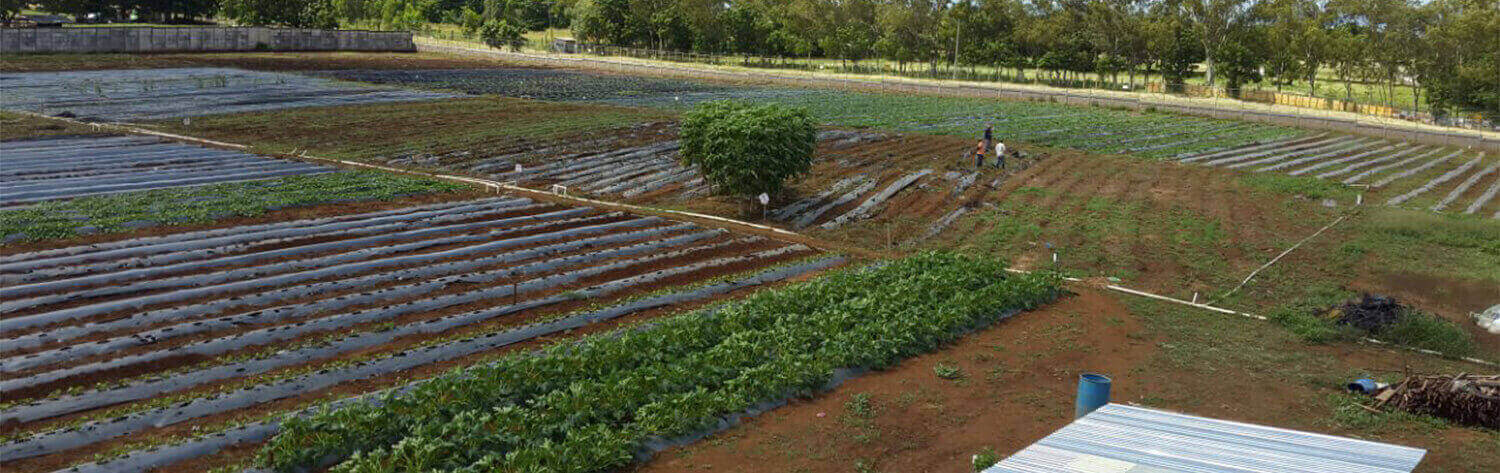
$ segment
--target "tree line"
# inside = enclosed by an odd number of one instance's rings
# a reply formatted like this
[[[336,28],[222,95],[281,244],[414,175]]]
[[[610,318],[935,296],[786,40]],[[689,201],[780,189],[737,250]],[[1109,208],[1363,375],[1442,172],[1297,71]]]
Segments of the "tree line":
[[[1066,81],[1094,74],[1116,86],[1135,88],[1151,77],[1178,91],[1193,78],[1237,96],[1250,83],[1279,89],[1294,85],[1314,92],[1331,84],[1351,100],[1356,86],[1381,90],[1391,106],[1416,109],[1423,98],[1437,115],[1454,108],[1500,118],[1500,0],[42,0],[44,10],[73,14],[134,11],[171,19],[218,15],[241,24],[333,28],[341,25],[419,31],[434,23],[455,24],[497,46],[520,46],[525,32],[569,26],[580,41],[670,51],[833,60],[856,70],[876,59],[893,64],[899,73],[918,65],[928,71],[987,70],[1011,80],[1046,79]],[[1396,89],[1411,90],[1410,103],[1396,103]]]
[[[454,23],[498,46],[522,44],[523,31],[567,26],[584,42],[695,53],[834,59],[855,69],[876,59],[894,64],[898,72],[919,64],[928,70],[977,68],[1006,73],[1008,80],[1027,80],[1029,73],[1066,81],[1093,74],[1132,89],[1149,77],[1158,77],[1170,90],[1180,91],[1191,77],[1236,96],[1248,83],[1280,88],[1294,85],[1315,92],[1332,77],[1351,101],[1356,84],[1383,91],[1390,105],[1416,109],[1423,98],[1437,115],[1452,109],[1476,111],[1492,119],[1500,117],[1500,0],[313,0],[221,0],[227,4],[328,2],[329,21],[368,21],[388,28],[419,29],[426,23]],[[1396,103],[1397,88],[1410,88],[1410,103]]]
[[[1030,70],[1062,81],[1093,73],[1118,85],[1134,87],[1142,76],[1159,76],[1169,88],[1180,89],[1190,76],[1202,75],[1203,82],[1237,96],[1246,84],[1263,84],[1277,88],[1298,84],[1316,91],[1330,75],[1351,99],[1356,84],[1385,89],[1385,97],[1396,97],[1395,88],[1410,87],[1412,103],[1390,103],[1415,109],[1423,97],[1438,112],[1457,107],[1500,118],[1500,0],[733,0],[576,0],[567,5],[573,31],[585,41],[678,51],[829,58],[856,65],[874,59],[893,62],[899,72],[916,63],[929,69],[983,67],[1022,81]]]

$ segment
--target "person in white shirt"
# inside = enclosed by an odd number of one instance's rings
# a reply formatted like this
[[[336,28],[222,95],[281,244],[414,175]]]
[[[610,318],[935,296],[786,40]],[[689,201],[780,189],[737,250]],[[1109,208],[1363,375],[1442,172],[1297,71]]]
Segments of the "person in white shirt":
[[[1006,148],[1004,143],[997,141],[995,146],[996,160],[996,166],[1005,169],[1005,154]]]

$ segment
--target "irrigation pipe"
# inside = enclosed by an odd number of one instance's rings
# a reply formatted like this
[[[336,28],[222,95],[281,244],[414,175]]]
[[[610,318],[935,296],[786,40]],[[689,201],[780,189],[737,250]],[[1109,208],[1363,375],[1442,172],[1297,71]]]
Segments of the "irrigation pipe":
[[[1218,297],[1219,300],[1223,300],[1236,292],[1242,288],[1252,279],[1258,274],[1276,263],[1281,259],[1307,242],[1318,236],[1334,226],[1348,218],[1347,214],[1336,219],[1313,234],[1305,238],[1281,253],[1270,261],[1253,271],[1234,288]]]

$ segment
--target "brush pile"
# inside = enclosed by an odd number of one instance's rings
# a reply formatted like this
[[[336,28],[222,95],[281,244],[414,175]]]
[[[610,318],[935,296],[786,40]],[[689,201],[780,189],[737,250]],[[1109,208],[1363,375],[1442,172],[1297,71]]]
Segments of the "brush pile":
[[[1441,375],[1429,376],[1410,376],[1376,394],[1377,408],[1389,406],[1410,412],[1444,418],[1462,424],[1500,430],[1500,375],[1483,376],[1466,374],[1454,376]]]
[[[1407,310],[1397,302],[1394,298],[1364,294],[1360,299],[1352,301],[1331,308],[1324,314],[1339,324],[1353,326],[1369,332],[1376,333],[1399,322]]]

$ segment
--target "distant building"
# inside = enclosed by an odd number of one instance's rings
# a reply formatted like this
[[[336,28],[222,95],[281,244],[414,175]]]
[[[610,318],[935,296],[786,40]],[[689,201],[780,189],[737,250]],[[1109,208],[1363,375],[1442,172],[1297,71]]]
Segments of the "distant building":
[[[561,53],[573,54],[578,52],[577,42],[572,38],[560,37],[553,40],[551,48],[552,52]]]

